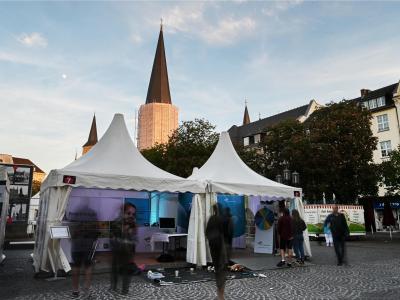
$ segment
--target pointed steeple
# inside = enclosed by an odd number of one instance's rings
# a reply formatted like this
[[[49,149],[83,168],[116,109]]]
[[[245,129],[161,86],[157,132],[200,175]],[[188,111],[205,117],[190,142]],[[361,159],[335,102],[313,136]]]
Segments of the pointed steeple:
[[[165,52],[163,36],[163,28],[161,22],[160,30],[157,47],[150,79],[146,100],[146,104],[153,103],[162,103],[171,104],[171,98],[170,93],[168,76],[166,59]]]
[[[97,133],[96,118],[94,114],[91,127],[89,135],[88,140],[82,147],[93,146],[98,142]]]
[[[247,101],[245,101],[245,108],[243,120],[243,124],[241,125],[245,125],[250,123],[250,119],[247,107]]]

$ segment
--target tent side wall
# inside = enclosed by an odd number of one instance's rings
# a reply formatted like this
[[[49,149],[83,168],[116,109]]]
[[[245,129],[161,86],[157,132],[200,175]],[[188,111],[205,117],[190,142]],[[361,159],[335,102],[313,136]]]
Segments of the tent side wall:
[[[40,201],[37,232],[35,241],[34,258],[34,267],[36,272],[42,271],[50,271],[49,265],[51,266],[51,270],[55,273],[58,269],[62,269],[67,272],[71,269],[65,255],[60,247],[60,240],[52,240],[50,237],[50,227],[52,226],[61,225],[65,210],[72,187],[68,186],[63,187],[54,187],[46,189],[40,196]]]
[[[0,212],[0,264],[5,258],[5,257],[3,253],[3,249],[5,236],[5,232],[7,219],[7,215],[9,204],[9,183],[7,175],[6,168],[2,166],[0,166],[0,196],[2,203],[2,208]]]

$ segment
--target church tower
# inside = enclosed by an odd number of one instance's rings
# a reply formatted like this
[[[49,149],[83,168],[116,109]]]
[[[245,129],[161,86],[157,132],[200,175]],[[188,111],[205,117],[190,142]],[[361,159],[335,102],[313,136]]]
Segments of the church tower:
[[[91,127],[88,139],[86,143],[82,146],[82,155],[83,155],[89,151],[98,141],[97,137],[97,133],[96,118],[94,114]]]
[[[243,124],[241,125],[246,125],[250,123],[250,119],[247,107],[247,101],[245,101],[245,108],[243,120]]]
[[[170,136],[178,126],[178,108],[172,104],[171,99],[168,76],[168,75],[163,36],[163,29],[161,24],[156,52],[154,60],[145,104],[141,105],[138,116],[138,149],[141,150],[150,148],[157,144],[167,143]]]

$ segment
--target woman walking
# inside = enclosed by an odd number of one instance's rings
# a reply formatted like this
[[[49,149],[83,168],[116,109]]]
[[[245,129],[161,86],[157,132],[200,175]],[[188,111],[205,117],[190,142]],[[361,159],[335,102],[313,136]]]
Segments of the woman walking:
[[[304,264],[304,245],[303,247],[304,239],[303,232],[307,227],[304,221],[300,216],[298,210],[294,209],[292,211],[292,219],[293,237],[294,235],[293,242],[293,246],[296,257],[297,262],[300,264]]]
[[[223,218],[219,214],[218,204],[214,204],[213,209],[213,216],[211,216],[207,224],[206,229],[206,236],[208,240],[211,255],[215,270],[218,300],[224,300],[224,292],[226,279],[227,259],[227,254],[224,236],[224,222]]]

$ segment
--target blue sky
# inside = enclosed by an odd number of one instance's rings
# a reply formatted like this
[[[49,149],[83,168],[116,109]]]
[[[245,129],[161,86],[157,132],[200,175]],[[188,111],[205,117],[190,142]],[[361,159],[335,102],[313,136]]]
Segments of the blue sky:
[[[375,89],[400,81],[399,49],[400,2],[319,2],[297,1],[262,2],[241,1],[225,2],[75,2],[0,2],[0,152],[31,159],[47,172],[54,168],[61,168],[73,160],[76,150],[81,154],[81,146],[86,142],[93,114],[96,113],[99,137],[104,134],[115,112],[123,113],[132,136],[134,135],[134,113],[145,100],[159,31],[160,17],[164,19],[164,35],[172,100],[180,109],[180,121],[204,117],[217,126],[218,131],[226,130],[232,125],[241,123],[246,97],[251,120],[262,118],[303,105],[314,99],[321,103],[357,97],[361,88]]]

